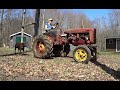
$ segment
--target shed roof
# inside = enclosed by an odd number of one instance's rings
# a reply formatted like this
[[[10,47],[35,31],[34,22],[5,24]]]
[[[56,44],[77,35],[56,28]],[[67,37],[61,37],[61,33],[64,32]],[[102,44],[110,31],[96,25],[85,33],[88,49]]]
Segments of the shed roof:
[[[105,37],[105,39],[116,39],[120,38],[120,36],[115,36],[111,37]]]
[[[15,33],[9,36],[12,37],[21,33],[22,32],[19,32]],[[31,35],[24,32],[23,31],[24,34],[30,37],[33,37]]]

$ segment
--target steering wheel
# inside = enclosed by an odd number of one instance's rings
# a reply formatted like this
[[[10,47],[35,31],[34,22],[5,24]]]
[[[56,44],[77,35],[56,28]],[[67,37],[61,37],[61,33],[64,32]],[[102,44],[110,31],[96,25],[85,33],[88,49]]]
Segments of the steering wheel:
[[[56,23],[52,25],[56,27],[54,28],[58,28],[59,27],[59,23]]]
[[[60,29],[60,32],[61,34],[64,33],[64,29],[63,29],[59,27],[59,23],[58,22],[52,25],[56,27],[54,28]]]

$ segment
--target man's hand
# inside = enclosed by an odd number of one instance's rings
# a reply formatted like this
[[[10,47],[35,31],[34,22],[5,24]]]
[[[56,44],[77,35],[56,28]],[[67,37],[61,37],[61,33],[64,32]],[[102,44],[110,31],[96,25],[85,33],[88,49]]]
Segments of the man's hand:
[[[59,24],[60,23],[55,23],[52,27],[52,29],[57,28]]]
[[[57,22],[53,25],[59,25],[59,23]]]
[[[57,27],[56,26],[52,26],[53,29]]]

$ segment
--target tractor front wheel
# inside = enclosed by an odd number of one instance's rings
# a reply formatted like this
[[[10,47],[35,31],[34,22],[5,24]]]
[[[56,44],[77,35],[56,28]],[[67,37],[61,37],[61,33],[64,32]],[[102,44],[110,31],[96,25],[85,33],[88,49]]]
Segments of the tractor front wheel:
[[[90,49],[86,46],[85,45],[81,45],[76,48],[75,49],[73,52],[73,56],[74,60],[81,63],[82,61],[82,63],[86,63],[86,65],[91,58],[91,53]]]

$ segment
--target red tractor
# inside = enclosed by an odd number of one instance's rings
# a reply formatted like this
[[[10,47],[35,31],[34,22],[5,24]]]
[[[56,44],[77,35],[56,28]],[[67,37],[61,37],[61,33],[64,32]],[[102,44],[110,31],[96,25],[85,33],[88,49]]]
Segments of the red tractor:
[[[48,58],[52,56],[50,55],[61,56],[67,56],[69,54],[70,50],[70,44],[75,45],[73,46],[77,46],[76,47],[73,52],[73,57],[75,61],[80,62],[88,63],[89,60],[94,59],[94,61],[97,57],[97,50],[95,45],[93,44],[96,44],[96,29],[94,28],[77,28],[64,31],[62,29],[58,28],[54,29],[52,29],[42,35],[36,36],[33,43],[33,52],[35,57],[40,58]],[[60,32],[57,31],[62,31]]]

